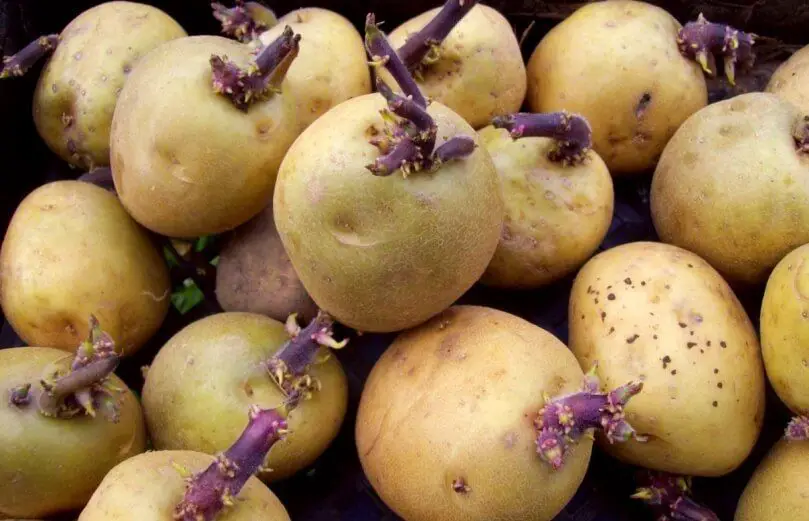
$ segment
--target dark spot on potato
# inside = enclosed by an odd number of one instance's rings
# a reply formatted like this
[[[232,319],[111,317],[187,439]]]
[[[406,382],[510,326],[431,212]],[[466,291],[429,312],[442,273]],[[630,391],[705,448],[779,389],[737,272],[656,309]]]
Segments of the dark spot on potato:
[[[608,333],[609,334],[610,334],[614,333],[615,329],[614,327],[611,327]]]
[[[693,268],[693,264],[689,263],[687,264],[688,268]]]
[[[668,290],[672,288],[671,287],[669,284],[665,284],[664,287],[664,288]]]
[[[122,69],[124,74],[128,74],[130,73],[132,69],[131,64],[127,63],[123,65]]]
[[[709,339],[706,343],[707,347],[710,347],[711,346],[711,342]]]
[[[609,301],[614,301],[616,297],[614,293],[609,293],[607,297]]]
[[[645,281],[641,281],[641,286],[645,286],[646,284],[646,282]]]
[[[632,279],[627,277],[624,281],[625,284],[628,285],[632,284]]]
[[[700,353],[703,354],[704,354],[704,350],[702,349],[700,349]]]
[[[252,387],[249,383],[250,382],[245,382],[243,388],[245,393],[248,397],[252,397],[254,393],[254,391]]]
[[[696,346],[697,344],[694,342],[687,342],[687,348],[690,349]]]
[[[583,314],[581,314],[580,319],[583,320],[585,319],[585,315]]]
[[[658,339],[658,335],[656,334],[654,334],[653,337],[653,339],[657,340]]]
[[[650,93],[644,93],[639,100],[635,110],[635,115],[637,119],[642,119],[644,116],[652,100],[652,97]]]
[[[722,348],[726,348],[727,346],[726,342],[724,341],[720,341],[720,345]]]
[[[717,385],[718,388],[721,389],[723,388],[723,384],[722,382],[718,382]]]
[[[608,289],[606,290],[612,289],[613,286],[612,285],[608,285],[606,289]]]
[[[467,483],[465,482],[464,478],[458,478],[453,481],[452,486],[453,490],[457,493],[464,495],[470,493],[471,489]]]
[[[606,312],[602,311],[600,315],[601,317],[602,322],[603,322],[606,316]]]
[[[460,346],[460,332],[454,332],[446,335],[440,343],[438,354],[440,358],[452,358],[458,356],[457,350]]]
[[[663,368],[666,369],[671,362],[671,357],[667,355],[662,358]]]
[[[675,375],[677,374],[677,370],[676,369],[671,371],[671,375]]]
[[[715,373],[713,374],[717,374],[719,373],[719,369],[717,368],[715,368],[713,372]]]
[[[717,401],[713,401],[712,403],[713,407],[718,407],[718,403]]]
[[[633,343],[639,338],[639,334],[635,334],[630,337],[627,338],[626,341],[628,344],[632,344]]]
[[[599,303],[599,299],[597,298],[594,299],[594,304],[598,305],[597,304]]]
[[[684,328],[688,327],[686,326],[688,325],[682,322],[680,322],[678,323],[679,327]]]

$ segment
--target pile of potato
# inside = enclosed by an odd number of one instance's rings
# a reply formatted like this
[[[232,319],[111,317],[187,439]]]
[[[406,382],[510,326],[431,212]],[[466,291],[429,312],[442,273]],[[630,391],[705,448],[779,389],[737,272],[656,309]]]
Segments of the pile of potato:
[[[357,21],[323,8],[299,8],[281,16],[257,2],[210,6],[223,34],[191,35],[158,6],[111,0],[81,13],[60,33],[44,36],[3,61],[2,78],[39,73],[31,107],[36,128],[48,148],[74,168],[74,179],[45,183],[20,200],[0,247],[0,305],[7,322],[28,347],[0,348],[0,519],[69,519],[81,521],[189,521],[290,520],[273,487],[315,465],[356,410],[355,451],[371,487],[386,505],[405,521],[552,521],[579,490],[596,449],[645,476],[632,484],[650,519],[719,519],[692,496],[691,477],[725,477],[750,462],[764,425],[768,385],[795,416],[752,476],[735,510],[735,521],[802,520],[809,505],[802,468],[809,460],[809,347],[809,93],[809,49],[798,51],[777,69],[766,89],[709,103],[708,79],[720,77],[732,85],[754,67],[758,36],[703,18],[679,21],[659,6],[632,0],[588,2],[544,34],[535,49],[526,49],[501,12],[472,0],[448,1],[395,27],[371,14]],[[566,342],[524,318],[496,308],[464,303],[464,294],[477,285],[542,304],[544,290],[571,283]],[[637,241],[604,249],[622,183],[649,180],[648,205],[659,241]],[[353,403],[340,355],[365,334],[395,334]],[[751,320],[739,296],[761,294],[760,320]],[[141,381],[121,380],[115,371],[144,362]]]

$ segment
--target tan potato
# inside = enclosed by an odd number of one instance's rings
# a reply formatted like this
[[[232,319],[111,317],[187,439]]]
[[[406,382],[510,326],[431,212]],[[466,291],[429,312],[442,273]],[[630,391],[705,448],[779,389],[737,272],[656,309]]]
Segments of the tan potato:
[[[523,138],[518,141],[512,140],[507,130],[488,126],[479,131],[480,140],[491,156],[500,177],[506,209],[506,217],[499,245],[480,282],[492,286],[514,288],[535,288],[552,283],[574,272],[595,252],[607,233],[613,216],[614,196],[612,179],[602,159],[593,150],[587,151],[584,163],[568,166],[547,156],[556,145],[553,139],[540,137]]]
[[[275,226],[272,207],[268,206],[257,216],[234,231],[222,249],[216,271],[216,298],[225,311],[238,311],[262,314],[283,322],[293,313],[297,313],[299,318],[305,322],[314,318],[318,309],[300,281],[285,251]]]
[[[605,451],[624,462],[670,473],[700,476],[721,476],[734,470],[747,458],[757,439],[762,425],[765,406],[765,377],[756,333],[742,306],[728,285],[708,263],[684,249],[659,243],[637,242],[614,247],[593,257],[578,273],[572,289],[569,312],[569,347],[585,368],[598,361],[599,375],[607,388],[634,379],[644,379],[644,390],[626,408],[628,420],[639,433],[650,436],[646,444],[632,440],[624,444],[601,444]]]
[[[174,19],[158,8],[142,3],[122,1],[103,2],[83,12],[69,23],[60,35],[58,46],[42,70],[33,98],[33,117],[39,134],[50,148],[65,161],[87,170],[110,164],[110,128],[118,96],[128,75],[141,57],[164,42],[187,36],[186,32]]]
[[[287,25],[296,33],[301,35],[300,53],[287,73],[287,82],[298,103],[298,121],[304,129],[329,109],[343,101],[371,92],[371,78],[363,39],[349,20],[337,13],[326,9],[312,7],[293,10],[280,18],[276,26],[260,35],[261,44],[267,45],[279,36]]]
[[[809,85],[809,46],[801,48],[788,59],[778,66],[772,75],[766,87],[766,92],[772,93],[793,104],[803,113],[809,113],[809,93],[806,92]]]
[[[809,156],[797,149],[794,134],[796,124],[803,124],[802,114],[789,103],[770,93],[749,93],[713,104],[698,112],[681,127],[666,147],[654,175],[650,196],[653,221],[661,240],[687,249],[701,256],[732,282],[751,284],[764,283],[775,264],[794,248],[809,242],[809,190]]]
[[[168,312],[170,287],[168,268],[147,234],[127,213],[116,197],[102,188],[79,181],[58,181],[43,185],[28,195],[15,211],[0,250],[0,304],[7,319],[16,332],[27,344],[52,347],[72,351],[88,334],[87,316],[95,315],[124,355],[131,355],[147,342],[159,328]]]
[[[547,33],[533,53],[527,65],[528,81],[527,104],[533,112],[553,112],[565,110],[583,115],[592,125],[595,151],[601,156],[614,176],[638,174],[653,167],[668,141],[685,119],[706,105],[708,100],[707,86],[700,66],[681,55],[676,44],[680,23],[663,9],[644,2],[616,0],[586,4]]]

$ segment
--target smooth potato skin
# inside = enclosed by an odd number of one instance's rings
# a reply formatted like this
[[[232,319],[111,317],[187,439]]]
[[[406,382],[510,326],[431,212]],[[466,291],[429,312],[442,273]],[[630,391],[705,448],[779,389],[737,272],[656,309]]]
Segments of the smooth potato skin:
[[[778,263],[768,279],[761,308],[760,323],[762,353],[768,379],[781,400],[796,414],[809,414],[809,320],[809,245],[804,245],[794,250]]]
[[[488,125],[494,116],[510,114],[519,110],[524,100],[527,86],[526,70],[516,36],[508,20],[492,7],[480,4],[471,9],[449,34],[440,47],[441,57],[439,61],[429,66],[417,82],[424,95],[449,107],[463,117],[473,128],[478,129]],[[409,36],[419,31],[439,12],[440,8],[435,8],[410,19],[390,32],[388,36],[394,48],[399,49]],[[385,69],[380,69],[380,75],[390,86],[397,86]]]
[[[263,408],[277,408],[283,403],[284,397],[262,364],[288,340],[283,324],[262,315],[243,313],[219,313],[194,322],[175,335],[159,352],[149,369],[143,391],[143,405],[152,441],[157,449],[192,450],[208,454],[216,454],[225,450],[238,438],[249,421],[246,412],[253,403]],[[263,480],[270,482],[285,478],[314,462],[332,441],[340,429],[347,407],[347,379],[336,357],[332,356],[325,363],[312,366],[310,374],[321,382],[321,390],[299,405],[288,417],[289,435],[274,445],[267,462],[272,471],[261,475]]]
[[[619,444],[601,443],[603,449],[623,462],[678,474],[713,477],[730,473],[746,459],[757,439],[762,425],[765,406],[765,377],[756,333],[742,306],[727,284],[711,266],[695,255],[679,248],[659,243],[637,242],[614,247],[593,257],[578,273],[572,289],[569,312],[569,346],[584,368],[597,361],[604,388],[612,388],[631,380],[644,379],[644,389],[626,407],[627,420],[639,433],[650,435],[649,441],[643,443],[633,440]]]
[[[102,188],[80,181],[56,181],[41,186],[29,194],[17,208],[7,230],[0,252],[0,303],[7,320],[26,344],[53,347],[73,352],[88,335],[89,316],[94,314],[105,331],[111,335],[119,352],[129,356],[139,349],[160,327],[168,311],[170,284],[167,266],[147,234],[127,213],[116,197]]]
[[[371,77],[363,39],[351,22],[336,12],[321,8],[310,7],[293,10],[280,18],[277,25],[259,36],[265,46],[280,36],[286,26],[291,27],[294,32],[301,35],[300,52],[287,73],[287,82],[298,103],[298,120],[302,130],[332,107],[348,99],[372,92]]]
[[[653,167],[669,139],[686,118],[707,104],[708,98],[706,83],[700,66],[680,55],[676,40],[680,25],[677,20],[661,8],[642,2],[618,0],[586,4],[548,32],[530,57],[527,67],[528,81],[527,103],[532,112],[550,112],[565,110],[584,115],[592,125],[594,149],[604,160],[613,176],[639,174]]]
[[[33,96],[33,118],[38,132],[50,149],[67,162],[86,170],[110,164],[110,128],[117,99],[129,73],[143,55],[167,41],[187,36],[186,32],[174,19],[158,8],[142,3],[122,1],[112,1],[102,3],[83,12],[68,24],[60,35],[60,42],[43,69]]]
[[[173,521],[174,508],[182,500],[186,485],[175,464],[193,473],[201,472],[215,460],[210,455],[189,451],[156,451],[145,453],[125,461],[110,471],[80,515],[77,521]],[[277,497],[255,477],[250,477],[232,505],[220,516],[223,521],[289,521],[290,517]]]
[[[793,104],[803,113],[809,114],[809,46],[802,48],[793,54],[775,70],[766,87],[766,92],[772,93]]]
[[[793,126],[801,116],[792,105],[769,93],[750,93],[713,104],[694,115],[679,129],[666,148],[655,171],[650,194],[651,209],[654,225],[662,241],[685,248],[701,256],[732,282],[748,285],[764,283],[776,263],[793,249],[809,241],[809,157],[797,153],[792,133]]]
[[[116,189],[124,205],[137,221],[155,232],[172,237],[192,237],[223,232],[232,229],[253,217],[270,202],[278,167],[285,152],[299,132],[296,116],[296,103],[284,82],[281,93],[251,105],[247,113],[240,111],[224,96],[214,92],[211,81],[210,59],[212,54],[224,55],[241,66],[247,66],[252,58],[250,47],[219,36],[193,36],[169,42],[142,59],[125,84],[114,115],[111,134],[112,170]]]
[[[378,150],[367,141],[372,132],[381,132],[383,128],[379,111],[386,105],[381,95],[373,94],[351,99],[333,108],[307,128],[291,147],[280,168],[273,206],[277,229],[295,270],[314,301],[343,325],[366,332],[393,332],[417,325],[447,308],[480,278],[495,251],[503,221],[503,203],[495,169],[487,152],[480,146],[467,158],[446,163],[435,172],[416,172],[405,178],[398,172],[388,176],[375,176],[365,168],[379,156]],[[477,138],[472,128],[456,114],[436,101],[427,108],[438,126],[437,144],[449,137],[461,134]]]
[[[0,484],[0,518],[13,517],[30,518],[45,517],[83,507],[108,471],[122,461],[146,450],[146,429],[139,403],[123,382],[113,375],[112,383],[125,390],[120,396],[120,422],[112,423],[100,416],[93,418],[85,416],[68,419],[53,419],[42,416],[34,406],[19,409],[8,404],[8,390],[24,383],[37,383],[48,366],[55,363],[68,364],[73,357],[58,349],[35,347],[0,349],[0,426]]]
[[[593,151],[588,152],[585,162],[574,166],[565,166],[548,158],[548,154],[555,143],[551,138],[524,138],[515,142],[506,130],[487,126],[479,131],[480,139],[490,154],[500,177],[506,209],[505,223],[497,250],[480,282],[490,286],[525,289],[541,287],[561,279],[579,268],[596,250],[606,235],[612,219],[614,204],[614,193],[612,179],[602,159]]]
[[[356,443],[364,472],[383,501],[406,521],[550,521],[569,501],[583,480],[591,455],[592,441],[584,438],[569,451],[562,469],[556,472],[536,455],[534,421],[543,404],[543,392],[555,395],[580,391],[584,375],[570,352],[556,337],[526,321],[498,310],[472,306],[454,306],[419,327],[400,334],[372,369],[361,396],[356,427]],[[467,494],[453,491],[453,480],[462,479],[470,489]]]

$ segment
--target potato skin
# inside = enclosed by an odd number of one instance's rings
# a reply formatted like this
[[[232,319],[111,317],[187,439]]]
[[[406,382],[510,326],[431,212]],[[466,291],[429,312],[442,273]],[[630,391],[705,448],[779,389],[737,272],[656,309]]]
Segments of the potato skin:
[[[503,203],[495,169],[487,152],[480,146],[468,157],[443,164],[437,172],[417,172],[405,178],[398,172],[388,176],[375,176],[365,168],[380,154],[368,141],[371,133],[383,130],[380,110],[386,105],[381,95],[375,93],[346,101],[329,111],[307,128],[290,149],[281,166],[273,204],[276,225],[285,248],[305,288],[318,306],[348,327],[368,332],[390,332],[412,327],[447,308],[480,278],[495,251],[503,222]],[[477,139],[475,132],[461,117],[436,101],[427,108],[437,124],[437,144],[449,137],[463,134]]]
[[[67,162],[87,170],[110,163],[110,128],[117,98],[129,73],[141,57],[164,42],[187,36],[186,32],[174,19],[158,8],[142,3],[122,1],[112,1],[102,3],[83,12],[70,22],[60,34],[60,42],[42,70],[33,98],[33,118],[38,132],[49,148]]]
[[[280,18],[277,25],[260,35],[261,42],[266,46],[281,34],[287,25],[296,33],[301,35],[299,54],[288,71],[287,82],[298,103],[298,121],[304,129],[329,109],[345,100],[372,92],[371,77],[363,39],[351,22],[336,12],[321,8],[310,7],[293,10]]]
[[[570,352],[556,337],[527,321],[498,310],[473,306],[453,306],[419,327],[400,334],[371,371],[360,400],[356,428],[356,443],[364,472],[383,501],[406,521],[550,521],[570,500],[583,480],[591,455],[592,441],[584,438],[570,449],[563,468],[556,472],[536,454],[534,421],[543,404],[544,391],[552,396],[580,391],[584,374]],[[453,482],[461,479],[470,489],[466,493],[454,491]]]
[[[746,284],[763,283],[776,263],[793,249],[809,241],[809,156],[797,153],[791,129],[801,115],[792,105],[769,93],[749,93],[710,105],[693,116],[681,127],[666,147],[655,172],[651,188],[650,201],[654,225],[662,241],[685,248],[701,256],[732,282]]]
[[[0,252],[0,304],[9,323],[27,344],[52,347],[72,351],[88,336],[89,315],[94,314],[125,356],[133,354],[159,329],[168,311],[170,287],[168,268],[147,234],[127,213],[116,197],[102,188],[80,181],[56,181],[41,186],[29,194],[17,208],[7,230]]]
[[[182,500],[186,485],[175,464],[195,473],[202,471],[214,461],[213,456],[191,451],[155,451],[142,454],[123,462],[110,471],[80,515],[77,521],[172,521],[175,506]],[[251,477],[240,492],[238,498],[222,517],[223,521],[291,521],[288,513],[277,497],[255,477]]]
[[[145,227],[164,235],[183,238],[219,233],[232,229],[253,217],[270,202],[278,167],[285,152],[299,132],[296,103],[284,82],[281,93],[253,104],[246,113],[236,108],[227,97],[214,92],[211,82],[210,55],[224,55],[241,66],[247,66],[252,58],[249,46],[218,36],[193,36],[168,42],[144,57],[128,79],[120,96],[113,119],[111,136],[112,170],[116,189],[124,205],[132,216]]]
[[[37,347],[0,349],[0,426],[0,467],[0,518],[13,517],[29,518],[45,517],[83,507],[109,470],[122,461],[146,450],[146,428],[139,403],[123,382],[113,375],[110,381],[125,390],[120,396],[120,422],[113,423],[100,416],[93,418],[85,416],[68,419],[50,419],[40,414],[35,406],[16,408],[8,403],[8,390],[22,384],[38,382],[47,368],[57,364],[61,367],[69,363],[72,357],[57,349]]]
[[[239,436],[249,421],[246,412],[253,403],[263,408],[274,408],[283,403],[285,397],[261,364],[272,356],[288,339],[283,323],[261,315],[244,313],[219,313],[194,322],[176,334],[158,353],[148,371],[143,391],[143,405],[152,441],[156,449],[191,450],[214,455],[227,449]],[[339,361],[332,355],[325,363],[312,366],[310,374],[320,381],[322,388],[310,399],[302,402],[288,417],[289,435],[274,445],[267,461],[272,472],[260,475],[268,483],[288,477],[314,462],[329,445],[339,431],[347,409],[347,380]]]
[[[809,87],[809,45],[791,55],[789,59],[780,64],[771,77],[766,87],[766,92],[774,94],[796,106],[803,113],[809,113],[809,95],[807,91]]]
[[[614,196],[612,179],[602,159],[593,151],[588,152],[584,163],[573,166],[565,166],[549,159],[547,155],[554,145],[554,140],[547,138],[524,138],[514,141],[506,130],[487,126],[479,131],[480,138],[492,158],[500,178],[506,209],[505,223],[497,250],[480,282],[490,286],[526,289],[541,287],[561,279],[576,270],[595,252],[607,233],[613,216]]]
[[[584,368],[597,361],[604,388],[613,388],[630,380],[644,379],[644,389],[625,407],[627,420],[640,434],[650,435],[649,441],[641,443],[634,439],[622,444],[601,443],[603,449],[623,462],[678,474],[713,477],[727,474],[739,466],[750,453],[761,429],[765,406],[765,377],[756,333],[742,306],[728,285],[709,264],[692,253],[670,245],[647,242],[637,242],[614,247],[593,257],[578,273],[572,289],[569,312],[569,340],[571,349]]]
[[[566,110],[585,116],[592,125],[594,149],[604,160],[613,176],[639,174],[653,167],[667,142],[686,118],[707,104],[708,96],[705,78],[699,66],[681,55],[677,47],[677,34],[682,25],[662,8],[643,2],[617,0],[586,4],[548,32],[530,57],[527,67],[528,81],[527,103],[532,112],[550,112]]]
[[[480,4],[472,8],[450,33],[440,47],[441,57],[439,61],[429,66],[417,82],[424,95],[445,105],[459,114],[476,130],[488,125],[494,116],[510,114],[519,110],[524,100],[527,87],[526,70],[516,36],[508,20],[494,8]],[[389,39],[396,49],[400,48],[411,34],[419,32],[441,9],[434,8],[407,21],[390,32]],[[384,80],[394,88],[397,84],[383,68],[379,73]]]

